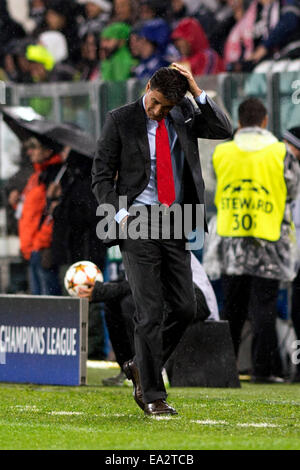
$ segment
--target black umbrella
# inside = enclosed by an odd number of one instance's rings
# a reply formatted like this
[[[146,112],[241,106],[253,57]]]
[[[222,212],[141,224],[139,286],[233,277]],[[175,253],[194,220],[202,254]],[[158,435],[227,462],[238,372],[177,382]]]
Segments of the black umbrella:
[[[43,126],[44,118],[36,113],[32,108],[18,107],[10,107],[2,106],[1,111],[3,115],[3,119],[17,137],[22,141],[26,140],[34,135],[39,138],[40,132],[36,134],[34,131],[27,130],[27,125],[34,124],[38,121],[40,126]]]
[[[45,137],[64,146],[69,146],[75,152],[82,155],[92,158],[95,150],[95,142],[93,138],[86,132],[76,126],[72,124],[62,123],[64,124],[56,124],[50,129],[45,133]]]
[[[30,107],[12,107],[2,106],[1,110],[4,120],[14,133],[23,141],[33,136],[45,143],[54,143],[64,146],[68,146],[77,154],[92,158],[95,150],[95,142],[91,135],[74,124],[64,123],[58,123],[45,119],[39,115]]]

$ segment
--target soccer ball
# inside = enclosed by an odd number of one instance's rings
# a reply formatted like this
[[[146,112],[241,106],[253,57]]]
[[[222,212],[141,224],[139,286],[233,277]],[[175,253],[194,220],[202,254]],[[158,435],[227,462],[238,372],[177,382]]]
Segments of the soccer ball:
[[[93,263],[89,261],[79,261],[70,266],[67,271],[64,278],[64,284],[66,289],[70,296],[74,297],[78,295],[78,289],[84,287],[88,287],[89,284],[93,284],[97,281],[103,282],[103,276],[101,270]]]

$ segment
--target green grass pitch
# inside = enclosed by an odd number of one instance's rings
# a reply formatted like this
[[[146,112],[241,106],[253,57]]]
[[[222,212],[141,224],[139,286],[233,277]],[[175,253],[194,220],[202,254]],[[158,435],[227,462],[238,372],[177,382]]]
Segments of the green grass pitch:
[[[106,376],[115,375],[117,370],[106,370],[88,369],[88,386],[74,387],[0,384],[0,450],[153,450],[250,449],[300,449],[300,385],[255,385],[243,382],[242,389],[181,388],[168,388],[169,402],[176,407],[179,416],[156,418],[145,417],[132,398],[131,390],[128,386],[111,388],[101,387],[101,379]]]

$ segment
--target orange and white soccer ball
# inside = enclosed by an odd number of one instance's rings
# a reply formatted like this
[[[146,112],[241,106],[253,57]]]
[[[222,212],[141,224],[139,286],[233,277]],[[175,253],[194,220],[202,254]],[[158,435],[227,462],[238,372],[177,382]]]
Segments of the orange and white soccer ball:
[[[103,276],[101,270],[93,263],[89,261],[79,261],[70,266],[67,271],[64,278],[64,284],[67,291],[69,295],[74,297],[78,295],[79,288],[85,288],[97,281],[103,282]]]

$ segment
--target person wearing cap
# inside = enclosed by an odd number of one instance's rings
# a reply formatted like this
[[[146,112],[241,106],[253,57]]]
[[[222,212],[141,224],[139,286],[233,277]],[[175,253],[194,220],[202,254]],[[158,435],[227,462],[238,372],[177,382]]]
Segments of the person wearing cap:
[[[32,44],[26,47],[26,58],[29,62],[30,66],[29,68],[30,72],[33,82],[47,82],[68,81],[73,80],[75,72],[74,68],[68,64],[58,63],[56,65],[56,60],[50,51],[45,47],[41,44]]]
[[[295,225],[298,249],[298,256],[296,262],[297,275],[292,284],[292,293],[291,316],[298,342],[300,339],[300,255],[300,197],[298,197],[292,204],[292,208],[293,220]],[[288,147],[289,151],[300,161],[300,126],[288,129],[284,133],[283,138]],[[300,383],[300,364],[296,364],[296,372],[292,380],[294,382]]]
[[[55,59],[51,53],[42,44],[32,44],[27,47],[25,56],[29,64],[29,74],[30,72],[32,82],[37,83],[68,81],[72,81],[74,79],[76,71],[71,65],[64,63],[55,64]],[[53,102],[52,98],[44,97],[31,97],[28,104],[39,114],[43,116],[47,116],[51,113]]]
[[[131,77],[133,68],[137,64],[137,60],[133,58],[128,46],[128,42],[131,29],[130,26],[125,23],[116,22],[111,24],[104,28],[101,34],[100,51],[100,57],[101,61],[100,68],[102,80],[109,81],[125,81]]]
[[[30,71],[33,81],[36,82],[47,81],[49,76],[49,72],[51,72],[55,65],[55,60],[52,54],[42,45],[37,45],[33,44],[26,47],[26,58],[30,64]]]

